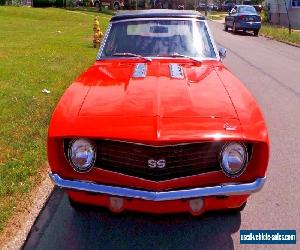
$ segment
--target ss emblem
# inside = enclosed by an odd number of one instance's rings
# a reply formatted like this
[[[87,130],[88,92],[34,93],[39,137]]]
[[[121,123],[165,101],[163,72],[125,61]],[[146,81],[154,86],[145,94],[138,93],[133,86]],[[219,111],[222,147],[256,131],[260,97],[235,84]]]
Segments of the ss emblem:
[[[149,159],[148,162],[148,167],[151,168],[159,168],[161,169],[165,167],[166,165],[166,160],[164,159],[154,160],[156,159]]]

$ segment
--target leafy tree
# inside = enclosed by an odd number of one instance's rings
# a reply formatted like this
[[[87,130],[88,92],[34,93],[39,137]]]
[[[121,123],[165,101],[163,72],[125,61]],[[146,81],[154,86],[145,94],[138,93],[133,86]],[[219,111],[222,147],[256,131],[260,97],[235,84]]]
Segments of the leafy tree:
[[[12,5],[15,6],[20,6],[22,3],[22,1],[20,0],[12,0]]]

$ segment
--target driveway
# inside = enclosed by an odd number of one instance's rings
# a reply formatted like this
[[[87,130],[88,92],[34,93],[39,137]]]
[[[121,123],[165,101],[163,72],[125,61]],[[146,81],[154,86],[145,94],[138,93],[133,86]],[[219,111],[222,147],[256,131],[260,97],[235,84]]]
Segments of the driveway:
[[[126,213],[118,215],[112,214],[101,208],[92,208],[84,212],[76,213],[69,205],[66,197],[61,190],[55,189],[32,229],[23,249],[91,249],[96,248],[105,249],[226,249],[241,248],[239,241],[239,229],[296,229],[299,235],[300,227],[300,164],[300,49],[264,38],[241,34],[235,34],[223,31],[223,25],[215,22],[210,22],[210,26],[218,45],[227,48],[227,57],[224,61],[227,67],[237,75],[247,86],[259,103],[264,114],[269,130],[271,142],[271,156],[267,175],[268,179],[266,184],[262,191],[252,196],[243,212],[237,215],[233,215],[218,213],[210,214],[200,218],[194,218],[187,215],[152,216],[145,214],[134,214]],[[258,246],[264,248],[274,248],[274,246]],[[253,249],[251,245],[242,248]]]

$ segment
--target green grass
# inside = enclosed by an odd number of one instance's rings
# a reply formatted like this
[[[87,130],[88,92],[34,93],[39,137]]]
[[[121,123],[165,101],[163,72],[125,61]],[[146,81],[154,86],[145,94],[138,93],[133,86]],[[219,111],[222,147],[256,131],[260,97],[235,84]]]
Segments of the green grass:
[[[300,45],[300,32],[298,31],[292,31],[292,33],[290,35],[287,28],[272,26],[267,24],[263,24],[261,29],[260,32],[261,35],[265,35],[271,37],[276,40],[280,41],[287,42],[295,44]]]
[[[211,20],[222,20],[226,17],[224,16],[227,16],[227,12],[223,12],[211,11],[212,12],[208,12],[207,18]],[[204,12],[203,13],[204,15]]]
[[[71,7],[67,8],[67,10],[84,13],[91,14],[95,14],[99,15],[100,14],[104,14],[111,15],[111,16],[115,15],[116,11],[108,9],[107,9],[103,7],[101,12],[99,12],[99,9],[94,7]]]
[[[95,61],[97,50],[92,47],[93,25],[93,14],[84,15],[66,10],[53,8],[39,9],[16,7],[0,7],[0,232],[3,228],[6,222],[12,216],[14,209],[18,207],[20,200],[25,199],[29,192],[40,180],[40,170],[47,160],[46,151],[47,130],[51,115],[62,93],[77,76]],[[101,30],[105,32],[110,15],[101,14],[100,19]],[[41,92],[45,88],[52,92],[48,95]]]
[[[225,18],[219,15],[208,15],[208,19],[213,20],[221,20]]]

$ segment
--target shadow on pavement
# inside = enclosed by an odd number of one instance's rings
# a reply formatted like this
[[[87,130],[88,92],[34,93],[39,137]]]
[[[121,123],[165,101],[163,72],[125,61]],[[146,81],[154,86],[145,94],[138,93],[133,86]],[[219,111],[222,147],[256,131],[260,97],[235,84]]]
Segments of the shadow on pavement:
[[[88,207],[87,211],[77,212],[70,207],[67,197],[62,190],[55,188],[46,205],[35,222],[22,249],[114,249],[216,249],[233,249],[233,241],[230,235],[239,230],[241,222],[241,217],[240,213],[235,215],[217,213],[205,215],[199,218],[186,215],[173,215],[155,216],[146,214],[134,213],[130,213],[114,214],[102,208]]]
[[[242,31],[239,31],[233,32],[233,30],[227,30],[229,31],[224,31],[226,32],[232,34],[230,35],[241,36],[248,36],[255,37],[251,31],[244,31],[246,32]]]

